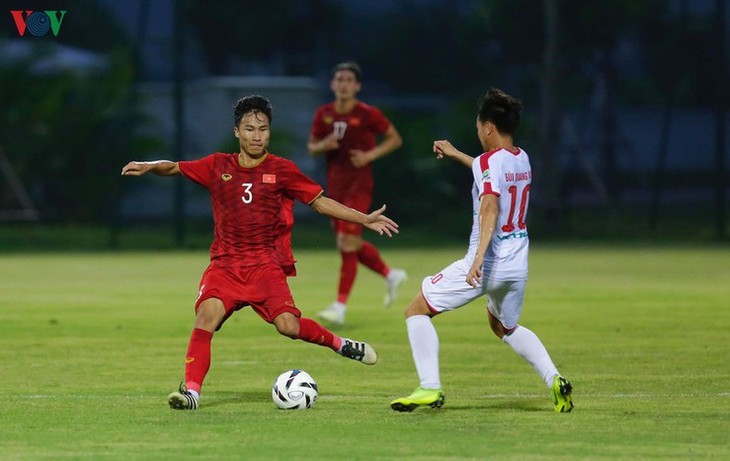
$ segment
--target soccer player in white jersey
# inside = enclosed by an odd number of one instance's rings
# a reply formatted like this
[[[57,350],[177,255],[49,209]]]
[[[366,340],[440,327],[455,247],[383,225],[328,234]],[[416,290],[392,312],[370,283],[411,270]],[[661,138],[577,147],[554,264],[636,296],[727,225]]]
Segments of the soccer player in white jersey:
[[[457,149],[447,140],[434,141],[433,149],[439,159],[449,157],[471,168],[474,180],[472,191],[473,223],[468,250],[464,258],[453,263],[437,274],[423,279],[421,291],[405,310],[407,331],[420,386],[409,396],[393,400],[390,407],[397,411],[411,411],[420,406],[440,407],[444,401],[439,368],[439,339],[431,319],[436,315],[455,310],[486,294],[488,319],[493,332],[531,365],[548,387],[556,412],[570,412],[573,408],[571,383],[560,374],[539,338],[529,329],[519,324],[528,272],[528,254],[529,242],[526,219],[529,202],[532,173],[527,153],[513,144],[513,136],[518,126],[522,103],[499,89],[492,88],[482,97],[476,122],[477,135],[485,152],[475,159]]]

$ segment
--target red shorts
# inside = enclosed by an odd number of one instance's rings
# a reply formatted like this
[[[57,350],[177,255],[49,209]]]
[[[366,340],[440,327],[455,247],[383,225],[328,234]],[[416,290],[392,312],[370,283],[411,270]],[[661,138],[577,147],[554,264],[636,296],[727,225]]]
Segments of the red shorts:
[[[293,313],[297,318],[301,317],[301,313],[296,307],[283,271],[279,265],[274,263],[265,263],[257,266],[237,267],[224,267],[208,266],[200,281],[199,292],[195,305],[196,312],[203,301],[210,298],[217,298],[223,302],[226,312],[222,324],[236,311],[246,306],[251,306],[258,315],[268,323],[272,323],[273,319],[285,312]]]
[[[372,201],[372,196],[369,194],[352,194],[344,198],[334,198],[346,206],[354,209],[366,214],[369,214]],[[362,235],[363,229],[363,225],[337,219],[332,219],[331,222],[335,233],[340,233],[359,236]]]

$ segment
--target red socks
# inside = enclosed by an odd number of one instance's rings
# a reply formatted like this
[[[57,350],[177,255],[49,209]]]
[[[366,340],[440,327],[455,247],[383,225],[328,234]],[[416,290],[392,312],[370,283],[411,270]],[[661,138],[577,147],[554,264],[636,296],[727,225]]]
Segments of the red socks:
[[[211,359],[211,340],[214,333],[195,328],[192,332],[185,360],[185,383],[188,390],[196,392],[200,394],[203,382],[210,367]],[[328,347],[336,352],[340,349],[342,341],[340,337],[334,334],[312,319],[301,318],[298,339],[315,344]]]
[[[381,257],[376,247],[371,242],[363,241],[361,249],[357,253],[358,261],[375,272],[380,273],[384,278],[389,274],[390,269]]]
[[[346,304],[357,274],[358,253],[352,252],[340,252],[342,260],[339,283],[337,301],[341,303]]]
[[[356,252],[340,252],[342,260],[338,290],[337,301],[343,304],[346,304],[355,281],[358,262],[386,278],[390,269],[381,257],[375,245],[367,241],[363,241],[360,250]]]
[[[328,347],[332,349],[336,352],[341,348],[341,338],[334,334],[312,319],[306,318],[299,318],[299,332],[297,338],[304,341],[315,344]]]
[[[211,357],[211,342],[213,333],[208,331],[196,328],[192,332],[185,361],[185,379],[187,389],[200,393],[203,381],[210,367]]]

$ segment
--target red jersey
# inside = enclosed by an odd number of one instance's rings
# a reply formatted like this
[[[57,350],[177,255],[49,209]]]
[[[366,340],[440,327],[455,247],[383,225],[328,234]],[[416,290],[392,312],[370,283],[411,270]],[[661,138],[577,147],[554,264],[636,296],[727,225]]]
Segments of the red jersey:
[[[280,211],[280,222],[276,246],[278,262],[287,276],[296,276],[295,261],[291,247],[291,236],[294,223],[294,215],[293,210],[294,202],[292,198],[285,197],[282,202],[282,207]]]
[[[251,266],[266,262],[274,262],[285,267],[287,254],[292,265],[290,235],[293,222],[292,206],[294,200],[309,204],[323,193],[321,186],[302,173],[293,162],[269,153],[264,160],[255,167],[245,168],[239,165],[237,154],[215,153],[198,160],[178,162],[180,171],[187,178],[206,188],[210,194],[214,221],[214,239],[210,249],[211,266]]]
[[[365,194],[370,198],[373,190],[373,181],[371,164],[356,169],[350,161],[350,149],[356,149],[366,151],[376,147],[376,136],[385,134],[391,123],[378,108],[359,101],[350,113],[340,114],[335,111],[334,101],[319,107],[315,113],[311,133],[314,138],[322,139],[334,131],[339,141],[339,148],[335,150],[326,152],[327,168],[327,192],[329,196],[341,202],[345,202],[347,197],[353,194]]]

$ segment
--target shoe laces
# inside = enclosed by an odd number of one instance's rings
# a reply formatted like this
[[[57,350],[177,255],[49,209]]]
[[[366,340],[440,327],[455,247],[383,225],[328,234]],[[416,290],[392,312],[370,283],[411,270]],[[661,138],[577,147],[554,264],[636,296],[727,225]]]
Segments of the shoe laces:
[[[188,407],[191,409],[198,409],[198,400],[192,393],[188,391],[186,385],[182,381],[179,387],[179,392],[185,399],[188,403]]]
[[[569,381],[564,378],[560,377],[559,380],[560,393],[564,396],[570,395],[572,392],[572,385]]]
[[[364,358],[365,352],[365,344],[361,342],[357,342],[349,340],[345,340],[340,352],[344,356],[356,360],[360,361]]]

